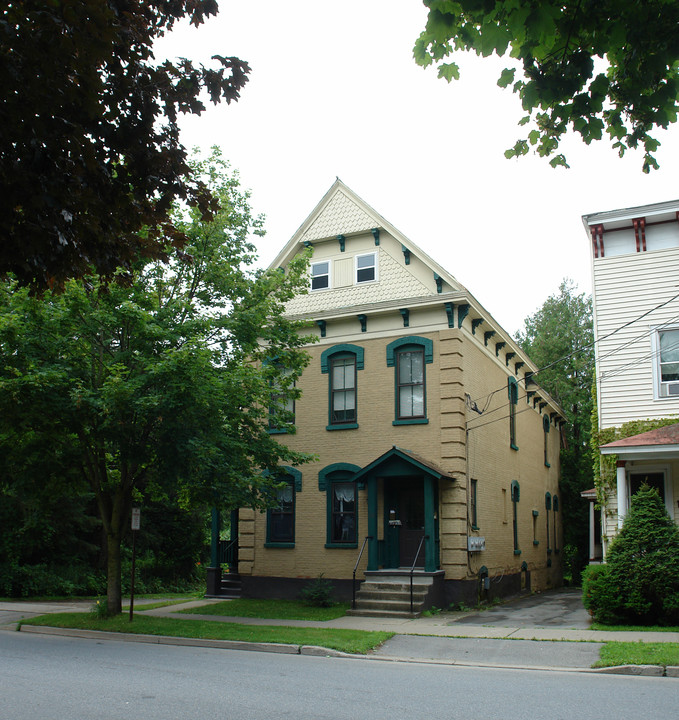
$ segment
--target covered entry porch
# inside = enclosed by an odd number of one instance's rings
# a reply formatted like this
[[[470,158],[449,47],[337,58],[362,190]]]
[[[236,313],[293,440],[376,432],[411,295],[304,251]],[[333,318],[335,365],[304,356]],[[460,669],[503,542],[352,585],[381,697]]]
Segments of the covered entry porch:
[[[365,483],[367,490],[368,520],[367,551],[367,573],[383,570],[393,570],[417,568],[422,572],[433,573],[440,568],[439,543],[439,491],[441,482],[452,482],[454,478],[430,462],[409,451],[395,446],[356,473],[354,481]]]

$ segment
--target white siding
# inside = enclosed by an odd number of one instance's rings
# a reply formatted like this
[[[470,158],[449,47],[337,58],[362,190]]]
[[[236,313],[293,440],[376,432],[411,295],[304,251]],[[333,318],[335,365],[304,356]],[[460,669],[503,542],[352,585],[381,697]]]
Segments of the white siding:
[[[595,336],[599,341],[596,348],[600,428],[618,426],[629,420],[665,417],[679,417],[679,398],[665,399],[654,399],[653,376],[654,355],[652,341],[653,329],[665,323],[679,324],[679,297],[662,307],[656,307],[679,294],[679,249],[673,248],[593,260],[594,299],[596,310]]]

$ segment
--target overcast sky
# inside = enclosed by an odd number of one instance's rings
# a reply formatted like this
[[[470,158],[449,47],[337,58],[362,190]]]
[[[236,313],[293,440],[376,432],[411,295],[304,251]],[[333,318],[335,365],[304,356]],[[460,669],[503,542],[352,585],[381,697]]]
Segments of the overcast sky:
[[[257,241],[262,264],[268,264],[299,227],[337,177],[465,285],[506,330],[514,334],[557,288],[564,277],[574,279],[581,291],[591,292],[589,249],[581,215],[677,198],[678,125],[659,135],[663,144],[657,155],[661,168],[647,176],[641,172],[642,155],[629,153],[621,161],[606,140],[588,147],[572,138],[563,146],[572,169],[551,169],[545,160],[532,156],[507,161],[502,153],[523,135],[516,123],[523,115],[517,96],[495,85],[506,60],[459,55],[462,80],[449,84],[414,63],[411,50],[426,20],[426,10],[419,0],[220,0],[220,14],[198,29],[181,25],[157,47],[157,56],[180,56],[207,63],[213,54],[240,57],[253,69],[237,104],[212,106],[199,118],[188,118],[182,125],[182,139],[186,147],[219,145],[252,193],[253,208],[266,216],[267,237]]]

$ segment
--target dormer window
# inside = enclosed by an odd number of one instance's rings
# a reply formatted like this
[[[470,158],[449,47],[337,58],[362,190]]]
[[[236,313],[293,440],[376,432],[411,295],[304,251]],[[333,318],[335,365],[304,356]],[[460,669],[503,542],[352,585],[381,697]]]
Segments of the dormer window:
[[[368,253],[370,254],[357,255],[355,260],[356,276],[356,282],[357,284],[375,281],[376,279],[376,253]]]
[[[311,264],[311,290],[327,289],[330,284],[329,276],[330,274],[330,264],[327,260],[322,262],[316,262]]]

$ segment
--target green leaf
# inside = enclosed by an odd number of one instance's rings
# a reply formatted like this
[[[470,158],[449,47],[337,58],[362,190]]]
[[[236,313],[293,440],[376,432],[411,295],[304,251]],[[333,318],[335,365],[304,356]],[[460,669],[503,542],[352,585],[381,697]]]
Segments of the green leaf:
[[[441,78],[445,78],[449,83],[453,80],[458,80],[460,76],[458,64],[454,63],[446,63],[439,66],[438,77]]]
[[[505,68],[502,72],[500,77],[497,82],[497,86],[504,88],[508,87],[514,80],[516,70],[512,68]]]

